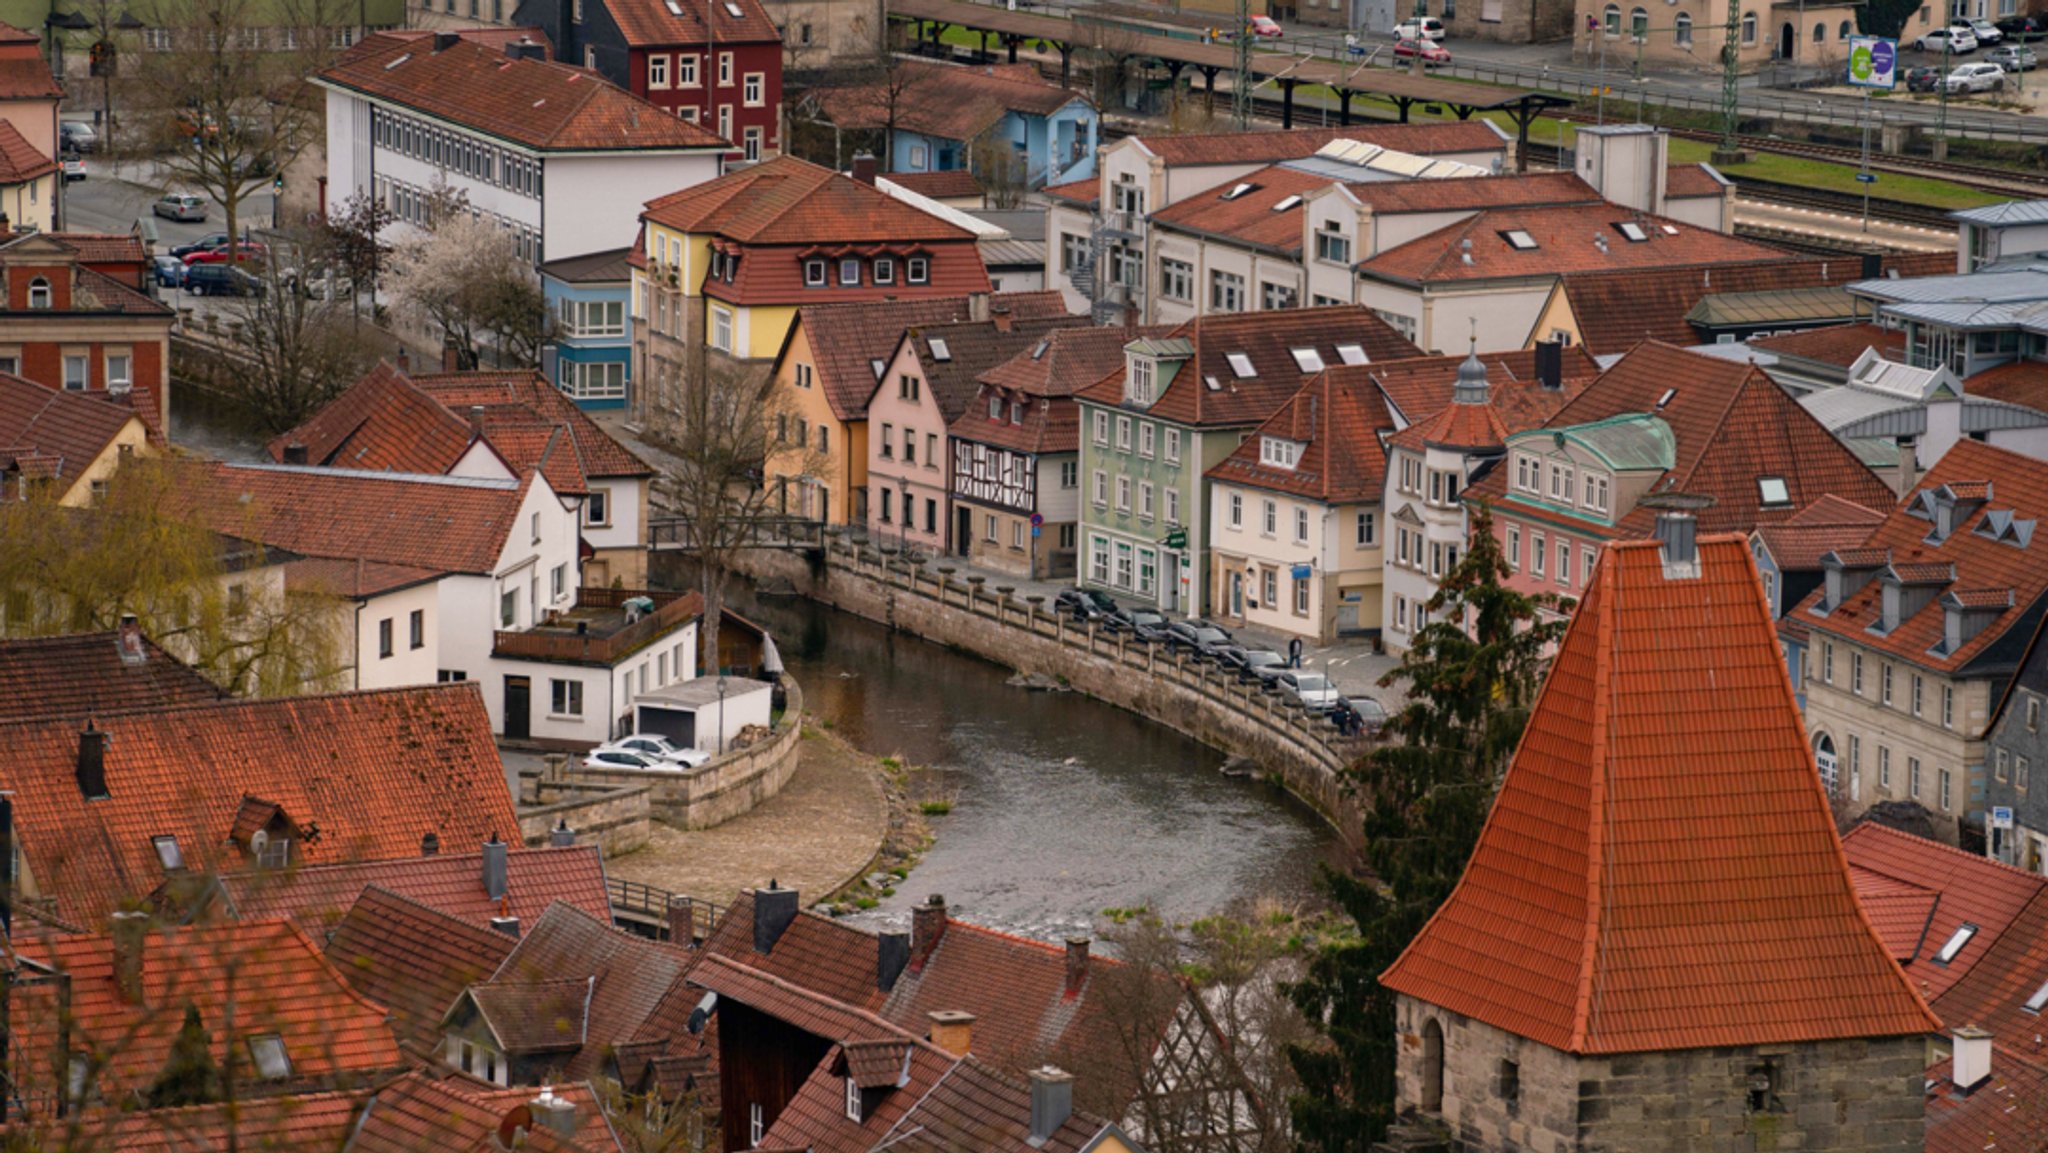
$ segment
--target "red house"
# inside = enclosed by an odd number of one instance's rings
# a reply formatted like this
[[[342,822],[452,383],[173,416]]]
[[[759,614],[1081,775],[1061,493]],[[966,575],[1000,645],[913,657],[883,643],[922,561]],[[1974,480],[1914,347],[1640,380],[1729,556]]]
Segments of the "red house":
[[[0,372],[13,373],[49,388],[106,393],[133,406],[156,438],[166,436],[169,402],[169,335],[174,316],[170,308],[139,291],[139,243],[130,238],[97,234],[0,234]]]

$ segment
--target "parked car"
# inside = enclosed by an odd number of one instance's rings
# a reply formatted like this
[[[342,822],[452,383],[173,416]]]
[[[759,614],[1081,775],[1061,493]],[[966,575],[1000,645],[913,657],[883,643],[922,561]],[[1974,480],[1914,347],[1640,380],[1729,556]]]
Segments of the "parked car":
[[[1998,21],[1996,27],[2010,39],[2025,41],[2037,39],[2048,35],[2048,18],[2037,16],[2014,16]]]
[[[1403,21],[1393,26],[1392,35],[1398,40],[1428,40],[1433,42],[1443,40],[1447,33],[1441,20],[1435,17],[1422,16]]]
[[[91,124],[83,121],[63,121],[60,125],[60,146],[66,149],[87,153],[94,151],[98,145],[98,136]]]
[[[661,770],[674,770],[675,764],[650,755],[629,750],[601,747],[592,751],[582,762],[584,767],[596,769],[609,768],[627,768]]]
[[[308,299],[347,300],[354,296],[353,281],[347,274],[324,266],[316,265],[303,270],[288,267],[278,273],[279,281],[290,290],[301,293]]]
[[[1928,66],[1920,66],[1909,69],[1905,74],[1905,83],[1909,92],[1933,92],[1937,90],[1942,74],[1939,68]]]
[[[1985,62],[1996,64],[2009,73],[2033,70],[2038,67],[2038,58],[2033,49],[2022,44],[2014,43],[1999,46],[1985,55]]]
[[[1341,728],[1352,727],[1352,731],[1376,737],[1384,728],[1388,719],[1388,715],[1383,705],[1374,698],[1367,696],[1341,697],[1331,713]]]
[[[1996,45],[2004,40],[2004,32],[1988,19],[1979,17],[1961,19],[1960,23],[1970,28],[1980,45]]]
[[[221,262],[187,265],[182,288],[193,295],[253,296],[263,294],[264,288],[262,280],[239,267],[233,267]]]
[[[171,255],[181,260],[195,252],[224,245],[229,237],[226,232],[213,232],[191,243],[173,246],[168,250]]]
[[[156,283],[162,287],[177,288],[183,286],[187,269],[184,263],[176,257],[165,255],[157,255],[152,260],[152,276]]]
[[[1071,588],[1062,590],[1055,596],[1053,611],[1071,616],[1078,623],[1106,619],[1116,612],[1118,607],[1115,601],[1105,593],[1096,590]]]
[[[1920,51],[1937,54],[1947,51],[1953,54],[1963,54],[1972,52],[1979,46],[1974,33],[1967,25],[1956,24],[1945,28],[1933,29],[1916,39],[1913,46]]]
[[[59,157],[63,178],[67,182],[87,179],[87,167],[82,155],[74,151],[66,151]]]
[[[1279,674],[1276,680],[1278,686],[1296,697],[1310,713],[1319,715],[1328,711],[1340,698],[1334,686],[1325,675],[1302,670],[1289,669]]]
[[[1218,661],[1224,668],[1235,670],[1242,679],[1262,683],[1270,683],[1289,667],[1286,658],[1276,651],[1264,649],[1248,649],[1237,646],[1228,646],[1219,651]]]
[[[229,245],[224,241],[219,245],[188,253],[183,258],[188,265],[227,262],[229,255]],[[236,263],[259,262],[267,258],[267,248],[259,242],[243,240],[234,244]]]
[[[1214,659],[1220,650],[1231,645],[1232,639],[1228,632],[1207,622],[1193,621],[1177,621],[1167,626],[1165,641],[1170,649],[1188,651],[1198,656]]]
[[[1282,27],[1269,16],[1261,15],[1255,15],[1249,18],[1248,29],[1252,35],[1262,38],[1281,38],[1284,34]]]
[[[1434,41],[1425,40],[1401,39],[1394,46],[1393,53],[1396,58],[1411,58],[1419,56],[1423,60],[1425,67],[1449,63],[1452,58],[1450,52]]]
[[[702,750],[677,746],[667,738],[656,734],[632,734],[598,746],[593,752],[626,751],[689,767],[701,765],[710,760],[710,754]]]
[[[1155,611],[1137,608],[1120,608],[1109,617],[1109,624],[1113,631],[1128,632],[1142,640],[1163,640],[1168,626],[1167,618]]]
[[[1997,64],[1987,63],[1961,64],[1948,73],[1943,82],[1949,94],[1972,93],[2001,90],[2004,86],[2005,70]]]

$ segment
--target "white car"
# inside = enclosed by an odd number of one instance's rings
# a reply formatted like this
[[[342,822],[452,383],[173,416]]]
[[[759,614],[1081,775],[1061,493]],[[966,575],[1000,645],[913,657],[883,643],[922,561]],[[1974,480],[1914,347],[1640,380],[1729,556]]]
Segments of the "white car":
[[[1391,33],[1396,40],[1427,40],[1433,42],[1439,42],[1445,38],[1446,32],[1441,20],[1435,17],[1424,16],[1409,19],[1396,25]]]
[[[1953,54],[1972,53],[1979,45],[1974,33],[1967,25],[1956,24],[1945,28],[1934,29],[1924,34],[1913,43],[1919,51],[1938,54],[1946,50]]]
[[[1999,44],[2004,38],[2004,34],[1992,21],[1982,18],[1970,18],[1960,21],[1969,28],[1980,45]]]
[[[655,734],[632,734],[602,745],[593,752],[623,751],[691,767],[700,765],[710,760],[710,754],[699,749],[679,747],[665,737]]]
[[[1942,79],[1948,93],[1972,93],[2001,90],[2005,82],[2005,71],[2000,65],[1989,63],[1971,63],[1957,66]]]
[[[1340,695],[1327,677],[1322,674],[1296,670],[1288,670],[1277,677],[1275,683],[1283,689],[1297,697],[1308,711],[1315,714],[1325,713],[1335,705]]]
[[[679,767],[676,763],[665,761],[660,758],[629,750],[601,747],[592,751],[582,762],[583,767],[591,769],[620,768],[672,771]]]

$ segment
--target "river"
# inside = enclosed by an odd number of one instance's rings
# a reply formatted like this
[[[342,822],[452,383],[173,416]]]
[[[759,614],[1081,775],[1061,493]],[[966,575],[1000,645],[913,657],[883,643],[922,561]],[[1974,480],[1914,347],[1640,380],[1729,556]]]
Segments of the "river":
[[[939,892],[962,918],[1044,940],[1086,930],[1107,909],[1149,906],[1180,922],[1224,909],[1240,898],[1313,903],[1317,865],[1342,855],[1333,829],[1273,785],[1222,775],[1224,755],[1166,727],[1076,693],[1033,692],[1007,685],[1010,673],[998,666],[803,599],[755,597],[738,589],[733,606],[773,630],[787,668],[803,685],[806,707],[862,750],[925,767],[913,795],[951,800],[951,812],[929,818],[936,840],[906,881],[865,920],[903,922],[911,905]]]

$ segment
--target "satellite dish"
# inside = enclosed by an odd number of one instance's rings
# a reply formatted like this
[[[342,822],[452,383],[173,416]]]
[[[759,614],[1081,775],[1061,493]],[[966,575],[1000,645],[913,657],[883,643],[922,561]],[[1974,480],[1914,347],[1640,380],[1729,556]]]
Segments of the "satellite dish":
[[[250,850],[252,855],[261,856],[269,844],[270,837],[266,830],[258,829],[250,835]]]

